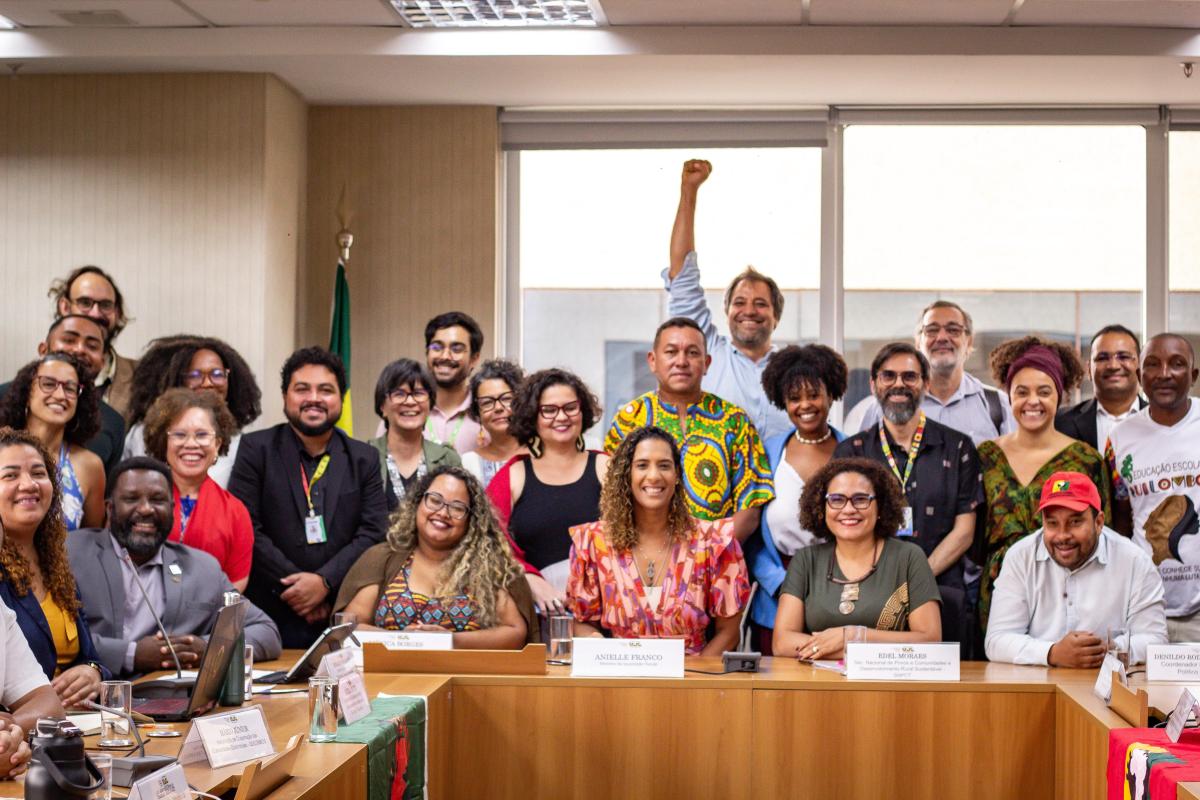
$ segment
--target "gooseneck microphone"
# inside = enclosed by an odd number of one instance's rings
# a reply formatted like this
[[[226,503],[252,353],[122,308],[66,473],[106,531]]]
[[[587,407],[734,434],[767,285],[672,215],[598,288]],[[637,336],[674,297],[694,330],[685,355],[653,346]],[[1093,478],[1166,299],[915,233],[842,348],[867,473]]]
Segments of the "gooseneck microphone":
[[[139,779],[175,762],[177,758],[166,756],[145,756],[145,745],[137,726],[131,715],[120,708],[105,706],[90,700],[85,700],[82,705],[93,710],[112,714],[125,720],[133,734],[138,746],[138,756],[113,757],[112,761],[111,778],[112,786],[130,787]]]
[[[133,577],[145,604],[150,611],[169,651],[176,668],[176,679],[183,680],[181,665],[168,633],[146,591],[137,572],[137,567],[132,561],[131,557],[126,553],[123,558],[131,568]]]

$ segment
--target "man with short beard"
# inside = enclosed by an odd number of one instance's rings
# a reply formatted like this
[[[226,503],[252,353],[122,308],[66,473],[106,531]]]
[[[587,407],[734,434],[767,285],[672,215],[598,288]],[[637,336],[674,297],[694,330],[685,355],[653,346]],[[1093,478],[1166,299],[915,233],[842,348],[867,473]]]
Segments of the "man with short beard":
[[[974,350],[973,321],[969,313],[958,304],[948,300],[937,300],[927,306],[922,312],[915,335],[915,344],[930,364],[930,383],[921,403],[922,410],[934,421],[970,436],[975,446],[1016,429],[1007,394],[983,383],[965,370],[965,364]],[[881,417],[879,404],[872,395],[857,403],[846,416],[846,430],[864,430],[878,423]]]
[[[1055,420],[1056,429],[1103,452],[1110,433],[1115,425],[1145,407],[1146,403],[1140,396],[1139,339],[1135,333],[1122,325],[1112,324],[1100,329],[1093,337],[1090,344],[1090,375],[1094,389],[1094,397],[1059,412]]]
[[[1200,642],[1200,417],[1200,404],[1188,396],[1198,377],[1193,348],[1189,341],[1178,334],[1164,333],[1149,339],[1141,358],[1141,377],[1150,405],[1112,427],[1105,453],[1112,469],[1114,484],[1114,517],[1122,521],[1113,527],[1125,533],[1131,528],[1133,541],[1149,554],[1162,575],[1169,637],[1172,642]]]
[[[307,648],[320,635],[330,615],[330,604],[348,570],[365,550],[383,539],[387,526],[387,503],[378,454],[370,445],[352,439],[335,426],[341,415],[346,378],[342,359],[322,348],[310,347],[294,352],[280,371],[286,423],[243,436],[228,489],[245,504],[255,529],[253,564],[246,594],[278,623],[286,648]]]
[[[882,348],[871,364],[871,389],[884,415],[882,421],[838,444],[833,457],[867,457],[886,465],[902,486],[907,503],[898,536],[910,537],[926,554],[942,595],[943,633],[947,641],[967,641],[969,628],[962,559],[974,539],[976,507],[983,501],[981,470],[977,451],[969,436],[928,418],[921,405],[930,381],[930,366],[924,355],[911,344],[896,341]]]
[[[772,334],[782,318],[784,297],[775,281],[750,266],[734,278],[725,290],[724,305],[730,337],[719,334],[707,304],[698,266],[694,230],[698,190],[712,172],[711,162],[694,159],[684,162],[679,204],[671,235],[670,267],[661,274],[668,293],[670,317],[686,317],[696,322],[705,336],[707,351],[712,360],[703,382],[703,389],[744,410],[763,440],[792,431],[793,427],[786,413],[769,402],[761,384],[761,377],[772,353],[778,348],[772,341]]]
[[[127,676],[176,667],[154,618],[158,613],[182,668],[197,668],[226,592],[236,591],[213,556],[201,550],[167,541],[173,526],[173,500],[170,467],[149,457],[135,457],[121,462],[114,471],[106,509],[109,528],[79,530],[67,538],[69,560],[100,661],[116,675]],[[254,647],[255,660],[276,659],[282,650],[277,626],[258,608],[247,602],[244,631],[246,642]]]
[[[481,426],[469,416],[471,401],[469,380],[480,359],[484,339],[482,331],[477,322],[467,314],[455,310],[435,316],[426,324],[425,335],[427,365],[437,387],[437,395],[425,425],[425,438],[452,447],[461,455],[474,451],[480,444]]]

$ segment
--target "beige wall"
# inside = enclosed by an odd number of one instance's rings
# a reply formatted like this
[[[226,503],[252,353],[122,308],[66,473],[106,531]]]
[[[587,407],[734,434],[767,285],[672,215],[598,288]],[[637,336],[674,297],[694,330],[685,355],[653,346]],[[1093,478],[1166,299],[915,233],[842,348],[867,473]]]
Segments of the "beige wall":
[[[338,199],[344,185],[355,239],[348,268],[352,300],[352,377],[356,436],[364,438],[374,433],[373,386],[380,370],[388,361],[404,356],[423,359],[423,325],[434,314],[455,308],[475,316],[486,334],[485,354],[493,352],[499,221],[499,133],[496,107],[312,107],[309,111],[309,143],[306,256],[303,272],[298,325],[302,342],[327,345],[336,247]]]
[[[6,303],[0,322],[0,375],[8,376],[33,355],[53,310],[45,292],[52,279],[83,263],[96,263],[113,273],[126,296],[133,321],[118,341],[118,351],[134,357],[152,337],[184,331],[216,335],[232,343],[265,381],[264,421],[278,420],[280,401],[274,374],[295,340],[296,266],[299,253],[304,194],[306,109],[299,96],[272,76],[248,74],[32,76],[0,81],[0,266]]]

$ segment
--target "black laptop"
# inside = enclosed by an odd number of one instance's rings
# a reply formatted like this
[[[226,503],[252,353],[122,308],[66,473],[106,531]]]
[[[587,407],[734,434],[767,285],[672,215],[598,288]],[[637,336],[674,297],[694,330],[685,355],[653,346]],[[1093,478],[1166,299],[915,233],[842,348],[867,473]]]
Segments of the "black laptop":
[[[273,672],[256,679],[254,683],[269,684],[287,684],[304,681],[316,673],[322,658],[329,653],[340,649],[346,639],[352,636],[356,624],[352,622],[326,628],[318,638],[289,670]]]
[[[170,722],[186,721],[210,711],[217,704],[226,675],[244,628],[245,602],[221,607],[200,663],[195,681],[190,685],[173,679],[157,680],[133,685],[132,710],[157,720]]]

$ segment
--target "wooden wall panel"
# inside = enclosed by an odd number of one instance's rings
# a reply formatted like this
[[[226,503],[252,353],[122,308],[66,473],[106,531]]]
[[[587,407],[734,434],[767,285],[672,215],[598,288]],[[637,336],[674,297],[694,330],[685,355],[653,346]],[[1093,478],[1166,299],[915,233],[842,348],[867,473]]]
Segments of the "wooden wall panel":
[[[355,240],[348,269],[351,290],[355,432],[361,439],[372,435],[377,425],[371,396],[378,373],[388,361],[404,356],[423,359],[423,328],[430,316],[454,308],[474,315],[486,333],[485,355],[493,350],[499,223],[499,137],[496,107],[311,107],[309,108],[308,221],[299,316],[300,339],[305,343],[327,344],[336,248],[338,197],[345,186]]]
[[[53,312],[45,293],[52,279],[83,263],[96,263],[114,274],[127,298],[133,320],[118,342],[118,351],[135,357],[152,337],[185,331],[209,333],[229,340],[261,376],[278,372],[278,351],[290,349],[295,337],[295,266],[304,170],[305,108],[297,96],[271,76],[251,74],[34,75],[0,81],[0,275],[4,280],[5,314],[0,319],[0,374],[7,378],[31,356]],[[276,414],[278,392],[266,392],[267,421]]]

